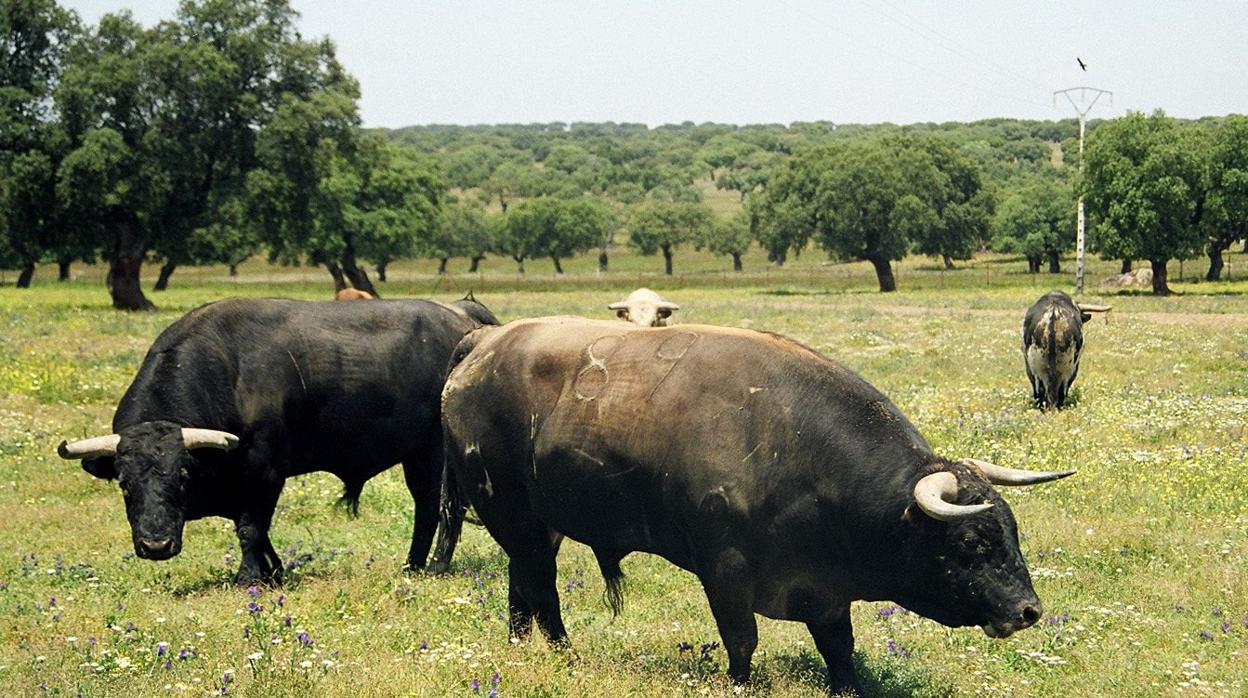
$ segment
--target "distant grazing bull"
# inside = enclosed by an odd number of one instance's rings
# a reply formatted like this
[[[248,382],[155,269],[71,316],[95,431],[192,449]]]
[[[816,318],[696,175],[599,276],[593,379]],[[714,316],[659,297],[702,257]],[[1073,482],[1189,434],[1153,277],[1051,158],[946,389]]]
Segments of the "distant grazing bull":
[[[609,304],[608,308],[615,311],[618,318],[643,327],[659,327],[666,326],[668,319],[673,312],[680,309],[680,305],[663,299],[658,293],[643,287],[632,292],[623,300]]]
[[[469,330],[498,321],[484,306],[467,299],[447,305],[423,300],[381,301],[349,307],[339,303],[233,298],[197,308],[171,325],[157,338],[115,412],[112,434],[59,445],[61,458],[82,460],[83,469],[99,478],[119,480],[137,556],[162,561],[181,552],[184,521],[217,515],[235,520],[242,556],[237,582],[280,581],[282,564],[269,539],[270,521],[287,477],[315,471],[331,472],[344,482],[343,501],[354,509],[364,482],[399,462],[416,505],[414,530],[407,562],[411,568],[422,568],[437,524],[442,465],[439,396],[453,347]]]
[[[634,550],[657,554],[697,576],[705,590],[736,681],[747,681],[757,638],[755,614],[805,623],[827,664],[832,689],[859,690],[852,662],[851,600],[889,600],[949,626],[977,625],[997,639],[1032,625],[1041,617],[1041,607],[1019,548],[1016,520],[992,485],[1026,485],[1064,477],[1071,472],[1034,473],[939,456],[886,397],[849,370],[803,345],[776,335],[695,324],[651,330],[576,318],[543,318],[475,331],[458,346],[442,397],[448,471],[442,535],[430,569],[441,569],[452,553],[466,502],[510,557],[510,633],[523,638],[535,619],[550,642],[566,643],[556,583],[556,554],[563,535],[591,546],[605,578],[613,611],[620,608],[621,559]]]
[[[1023,324],[1023,339],[1022,348],[1027,374],[1032,386],[1034,400],[1039,407],[1053,406],[1059,408],[1063,406],[1078,372],[1083,343],[1082,324],[1091,319],[1091,313],[1109,311],[1111,306],[1078,305],[1062,291],[1051,291],[1043,296],[1027,311]]]
[[[335,292],[334,300],[340,301],[353,300],[372,300],[376,298],[373,295],[366,291],[353,288],[345,288]]]

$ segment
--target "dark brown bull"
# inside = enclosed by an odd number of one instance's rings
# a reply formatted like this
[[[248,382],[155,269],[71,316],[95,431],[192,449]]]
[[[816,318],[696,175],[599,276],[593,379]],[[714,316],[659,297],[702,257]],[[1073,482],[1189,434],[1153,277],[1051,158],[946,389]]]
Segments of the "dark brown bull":
[[[1015,518],[991,484],[1018,485],[1048,481],[1071,474],[1017,471],[970,459],[952,460],[939,456],[887,398],[852,372],[806,347],[777,335],[697,325],[650,329],[576,318],[545,318],[473,332],[457,347],[442,399],[448,473],[443,533],[432,569],[444,569],[457,537],[463,508],[469,502],[510,558],[510,633],[525,637],[535,620],[551,642],[566,643],[555,579],[555,557],[563,535],[592,547],[608,586],[608,600],[619,610],[620,560],[634,550],[657,554],[700,578],[729,658],[729,676],[746,681],[757,640],[755,614],[805,623],[827,664],[833,690],[857,690],[849,609],[853,600],[890,600],[949,626],[980,625],[991,637],[1005,637],[1036,622],[1042,611],[1018,545]]]

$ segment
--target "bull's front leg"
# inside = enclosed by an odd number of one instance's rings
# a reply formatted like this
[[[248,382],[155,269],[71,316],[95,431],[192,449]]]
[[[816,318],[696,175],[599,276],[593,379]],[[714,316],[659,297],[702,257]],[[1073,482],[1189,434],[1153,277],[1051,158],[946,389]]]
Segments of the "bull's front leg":
[[[856,696],[862,696],[862,688],[858,681],[852,658],[854,646],[851,619],[847,604],[838,620],[825,624],[808,623],[807,627],[827,667],[829,688],[832,693],[839,695],[846,694]]]
[[[269,538],[269,532],[273,514],[285,480],[277,469],[267,462],[257,468],[250,455],[245,466],[241,496],[244,503],[236,520],[236,530],[243,558],[234,582],[239,585],[258,583],[281,584],[284,567]]]

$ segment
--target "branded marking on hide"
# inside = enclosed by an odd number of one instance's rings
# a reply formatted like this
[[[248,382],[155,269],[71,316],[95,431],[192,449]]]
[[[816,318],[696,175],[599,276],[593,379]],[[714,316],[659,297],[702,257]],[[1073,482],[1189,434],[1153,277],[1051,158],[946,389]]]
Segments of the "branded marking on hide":
[[[301,384],[302,390],[306,396],[307,390],[306,383],[303,376],[297,361],[290,350],[286,351],[291,360]]]
[[[574,388],[577,398],[583,400],[592,400],[601,395],[609,380],[609,373],[606,366],[606,362],[618,349],[624,339],[623,335],[606,335],[595,339],[586,348],[586,352],[589,363],[578,373],[574,383]]]
[[[652,399],[657,391],[673,371],[678,363],[686,354],[689,349],[699,338],[698,334],[690,332],[679,332],[663,341],[656,352],[656,358],[671,362],[667,369],[649,393],[647,400]]]

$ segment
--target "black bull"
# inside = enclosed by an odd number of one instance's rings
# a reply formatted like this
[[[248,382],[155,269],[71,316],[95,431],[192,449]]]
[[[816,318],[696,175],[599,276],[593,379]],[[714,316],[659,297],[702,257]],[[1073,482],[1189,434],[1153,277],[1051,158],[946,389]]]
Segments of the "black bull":
[[[551,642],[566,643],[555,580],[555,557],[563,535],[592,547],[607,582],[609,602],[619,610],[620,560],[633,550],[654,553],[695,574],[702,583],[729,658],[729,675],[747,681],[757,638],[755,615],[805,622],[827,664],[832,688],[857,691],[849,610],[851,600],[890,600],[950,626],[981,625],[990,636],[1003,637],[1038,620],[1041,608],[1019,549],[1015,518],[991,484],[1029,484],[1070,473],[1028,473],[973,460],[953,461],[940,457],[887,398],[846,368],[793,341],[775,335],[696,325],[667,328],[628,328],[613,322],[550,317],[476,331],[458,347],[443,395],[449,499],[433,568],[443,567],[453,551],[464,506],[469,502],[509,557],[510,633],[526,637],[534,619]]]
[[[270,522],[287,477],[315,471],[331,472],[344,482],[344,501],[353,508],[366,481],[399,462],[417,509],[407,565],[422,568],[436,527],[442,467],[439,397],[452,349],[468,331],[498,320],[470,298],[450,304],[413,300],[354,304],[257,299],[231,299],[196,308],[167,328],[154,343],[115,412],[112,435],[60,444],[61,457],[83,459],[81,467],[96,477],[120,480],[136,554],[146,559],[166,559],[181,552],[184,521],[217,515],[235,520],[242,556],[237,582],[280,581],[282,566],[269,538]]]

